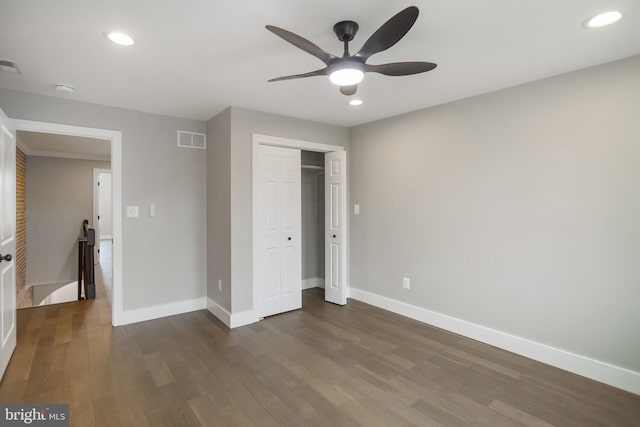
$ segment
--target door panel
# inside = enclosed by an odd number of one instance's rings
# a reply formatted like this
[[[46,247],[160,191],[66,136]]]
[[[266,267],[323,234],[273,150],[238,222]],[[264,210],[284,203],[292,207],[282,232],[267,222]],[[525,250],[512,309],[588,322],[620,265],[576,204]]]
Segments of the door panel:
[[[0,109],[0,198],[1,202],[0,215],[0,254],[4,257],[10,255],[10,261],[4,259],[0,261],[0,363],[0,378],[2,377],[16,346],[16,306],[15,257],[16,253],[15,222],[16,203],[15,196],[15,168],[16,164],[15,157],[16,152],[15,137],[15,129],[4,113]]]
[[[13,308],[12,303],[15,299],[15,278],[14,263],[4,263],[2,264],[6,264],[1,270],[1,276],[0,281],[1,285],[2,299],[3,306],[2,307],[2,339],[1,343],[4,346],[11,337],[11,334],[15,327]]]
[[[325,199],[327,214],[325,220],[325,300],[333,303],[342,305],[346,304],[346,200],[346,151],[337,151],[325,154]]]
[[[275,247],[268,247],[266,250],[266,265],[267,293],[266,295],[267,301],[279,301],[280,291],[280,271],[279,267],[280,263],[279,248]],[[279,302],[276,303],[279,307]]]
[[[257,308],[260,318],[302,307],[301,281],[301,179],[300,150],[264,145],[258,147],[258,196],[257,200],[259,204],[258,241],[257,267],[258,275],[256,279],[259,304]]]
[[[283,197],[281,207],[283,215],[282,232],[282,249],[283,253],[282,274],[282,299],[281,312],[302,308],[302,279],[301,266],[302,262],[301,229],[301,155],[300,149],[283,148],[277,147],[281,154],[282,164],[280,179]]]

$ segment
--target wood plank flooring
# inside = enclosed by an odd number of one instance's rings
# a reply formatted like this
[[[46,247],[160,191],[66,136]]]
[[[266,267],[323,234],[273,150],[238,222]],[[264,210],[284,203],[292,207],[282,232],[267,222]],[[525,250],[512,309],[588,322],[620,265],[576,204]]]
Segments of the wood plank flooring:
[[[321,289],[304,291],[304,309],[268,318],[256,324],[230,331],[206,310],[115,328],[110,327],[110,308],[99,287],[98,299],[22,310],[18,311],[18,346],[0,386],[1,403],[70,403],[71,425],[80,426],[444,426],[640,426],[640,397],[355,301],[342,308],[323,301]]]

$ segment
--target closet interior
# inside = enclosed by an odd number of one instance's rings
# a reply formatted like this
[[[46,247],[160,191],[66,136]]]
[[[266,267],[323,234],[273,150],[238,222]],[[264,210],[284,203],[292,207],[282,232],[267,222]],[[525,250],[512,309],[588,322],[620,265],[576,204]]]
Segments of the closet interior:
[[[325,225],[324,172],[324,153],[302,150],[301,155],[301,175],[302,179],[301,186],[302,218],[301,224],[302,232],[302,289],[317,287],[324,288],[325,264],[325,253],[324,230]]]

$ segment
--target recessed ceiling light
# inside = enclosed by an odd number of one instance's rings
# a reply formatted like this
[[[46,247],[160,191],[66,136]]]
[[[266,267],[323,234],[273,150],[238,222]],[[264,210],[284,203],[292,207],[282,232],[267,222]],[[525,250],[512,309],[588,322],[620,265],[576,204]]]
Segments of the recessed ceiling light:
[[[353,99],[349,101],[349,105],[354,106],[358,106],[363,104],[363,101],[359,99]]]
[[[597,15],[588,20],[583,24],[585,28],[600,28],[614,23],[618,21],[622,18],[622,14],[618,11],[609,11]]]
[[[135,44],[135,42],[132,37],[124,33],[118,32],[111,32],[107,34],[107,38],[114,43],[124,46],[131,46]]]
[[[58,83],[60,84],[56,84],[55,87],[56,91],[66,94],[70,94],[74,92],[75,90],[76,89],[72,86],[67,84]]]

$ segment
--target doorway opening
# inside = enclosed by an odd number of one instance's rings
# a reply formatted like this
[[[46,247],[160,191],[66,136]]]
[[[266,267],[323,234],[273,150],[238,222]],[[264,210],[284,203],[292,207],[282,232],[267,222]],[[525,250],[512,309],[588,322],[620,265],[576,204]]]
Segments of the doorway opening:
[[[112,217],[112,237],[113,241],[112,250],[112,292],[109,296],[111,300],[112,325],[117,326],[122,315],[122,211],[122,133],[117,131],[34,121],[13,119],[17,131],[30,132],[103,140],[110,143],[109,156],[111,161],[110,166],[112,173],[112,205],[111,209]]]
[[[342,146],[324,144],[253,134],[253,288],[254,310],[258,318],[302,308],[302,289],[324,286],[325,301],[341,305],[346,304],[347,290],[346,284],[347,270],[347,173],[346,153]],[[311,191],[303,201],[303,186]],[[318,195],[322,192],[324,203],[317,202]],[[320,228],[317,221],[323,217],[324,228]],[[303,153],[309,163],[302,163]],[[322,184],[323,192],[317,190],[318,184]],[[322,214],[316,213],[322,205]],[[317,250],[321,244],[323,250]],[[316,203],[310,201],[315,197]]]
[[[324,226],[325,216],[324,209],[325,205],[324,196],[324,153],[302,150],[301,155],[301,173],[302,177],[301,190],[302,212],[301,230],[302,242],[302,290],[320,288],[324,294],[325,280],[325,239]]]
[[[112,211],[112,180],[111,169],[105,169],[95,168],[93,171],[93,211],[92,220],[94,225],[96,237],[95,263],[96,275],[100,275],[103,290],[107,296],[109,303],[111,303],[112,297],[112,235],[113,230]]]
[[[55,304],[78,300],[81,295],[78,276],[80,270],[78,254],[82,244],[79,240],[85,233],[84,223],[86,219],[89,228],[95,225],[91,219],[93,207],[92,178],[93,169],[97,167],[110,167],[110,140],[21,130],[16,130],[17,158],[23,159],[24,166],[16,169],[19,199],[22,203],[17,206],[17,216],[18,220],[16,261],[18,266],[17,275],[18,308]]]

